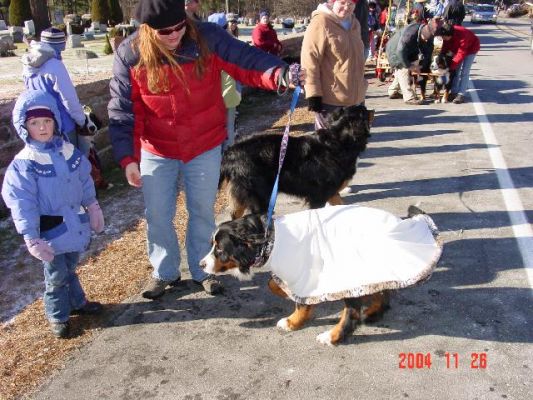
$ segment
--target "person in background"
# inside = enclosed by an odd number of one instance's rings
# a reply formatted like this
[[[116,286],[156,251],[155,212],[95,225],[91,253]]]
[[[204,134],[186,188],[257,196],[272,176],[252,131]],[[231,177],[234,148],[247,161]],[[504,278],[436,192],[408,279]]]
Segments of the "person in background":
[[[380,13],[379,16],[379,22],[381,30],[385,30],[386,24],[387,24],[388,12],[389,11],[388,7],[384,7]]]
[[[222,146],[222,150],[223,152],[234,143],[236,136],[236,123],[237,107],[240,103],[242,98],[242,85],[223,70],[222,75],[222,93],[227,112],[227,137]],[[238,38],[239,33],[237,17],[232,15],[228,22],[227,30],[229,34],[236,38]]]
[[[252,33],[252,42],[254,46],[270,54],[277,56],[281,55],[282,45],[278,39],[277,34],[270,21],[270,14],[268,10],[262,10],[259,14],[259,22],[253,30]]]
[[[173,222],[176,212],[176,199],[179,194],[178,176],[182,175],[188,215],[186,246],[189,269],[193,282],[201,286],[207,294],[220,294],[224,288],[218,280],[204,272],[198,262],[209,251],[211,236],[215,228],[214,206],[218,185],[221,157],[221,144],[226,140],[226,110],[222,96],[221,71],[226,72],[244,84],[271,90],[287,87],[290,79],[287,63],[231,36],[216,24],[194,21],[186,17],[184,0],[144,0],[137,4],[135,15],[141,25],[135,33],[127,38],[114,55],[113,76],[110,83],[111,99],[108,106],[109,116],[109,131],[115,158],[124,169],[127,181],[131,186],[142,188],[146,214],[148,258],[154,270],[142,293],[143,297],[153,299],[162,296],[168,286],[174,286],[180,279],[180,247]],[[305,79],[305,70],[298,75],[301,82]]]
[[[377,5],[375,2],[372,1],[368,3],[368,20],[367,26],[368,24],[369,38],[369,52],[367,56],[369,58],[374,58],[376,54],[376,39],[375,37],[380,28],[379,21],[379,17]]]
[[[361,38],[363,42],[363,53],[365,62],[369,54],[370,42],[370,35],[368,23],[369,11],[369,7],[368,0],[350,0],[355,4],[354,13],[355,18],[358,20],[360,26],[361,34]]]
[[[6,170],[2,188],[2,196],[11,213],[17,232],[22,235],[29,253],[43,262],[45,285],[43,300],[45,312],[53,334],[61,339],[69,336],[69,318],[71,314],[96,314],[102,311],[101,303],[88,301],[75,271],[78,265],[80,253],[86,250],[90,241],[90,230],[100,233],[104,228],[104,218],[96,197],[95,187],[90,174],[91,165],[85,156],[70,143],[66,142],[61,131],[61,115],[55,98],[50,93],[39,90],[26,90],[17,98],[12,114],[14,126],[25,146],[15,157]]]
[[[92,137],[94,133],[89,131],[87,126],[88,121],[67,70],[62,60],[61,53],[65,50],[66,38],[64,31],[54,28],[49,28],[41,31],[40,42],[31,42],[28,52],[22,56],[24,86],[25,84],[26,89],[41,90],[51,94],[56,100],[60,114],[62,131],[75,146],[87,157],[92,144]]]
[[[309,110],[315,112],[315,129],[327,128],[327,118],[331,113],[340,107],[358,105],[364,103],[368,84],[364,77],[364,70],[365,60],[359,22],[354,15],[355,2],[349,0],[331,0],[326,3],[320,4],[312,14],[310,23],[304,35],[301,52],[302,67],[306,69],[306,78],[305,91]]]
[[[425,23],[428,17],[428,13],[426,10],[426,0],[414,0],[413,9],[412,7],[410,18],[410,22],[414,22]]]
[[[201,17],[198,14],[198,13],[200,9],[200,0],[185,0],[185,8],[187,16],[192,20],[201,21]]]
[[[444,12],[444,5],[443,0],[436,0],[433,10],[433,17],[441,17],[442,19]]]
[[[466,15],[466,10],[462,1],[463,0],[449,0],[447,5],[445,7],[444,12],[442,16],[444,20],[452,25],[461,25]]]
[[[217,12],[213,11],[208,17],[208,22],[214,23],[224,28],[225,30],[227,27],[227,21],[225,13],[222,11]]]
[[[225,106],[227,110],[227,125],[226,123],[227,137],[222,145],[222,153],[235,142],[235,130],[236,108],[240,103],[241,99],[241,85],[226,72],[222,71],[221,75],[222,83],[222,94]],[[232,15],[232,19],[227,23],[221,19],[217,24],[227,31],[231,35],[234,37],[238,37],[238,27],[237,31],[230,29],[237,26],[236,20]]]
[[[394,79],[388,89],[389,98],[394,99],[398,99],[403,97],[404,103],[412,105],[421,105],[425,102],[416,98],[416,95],[411,85],[411,72],[417,74],[421,72],[429,72],[433,47],[433,39],[438,26],[438,20],[432,19],[425,24],[415,22],[395,32],[387,43],[386,52],[390,66],[394,69]],[[427,76],[423,76],[419,83],[423,92],[426,86]]]
[[[228,24],[227,31],[233,36],[237,38],[238,38],[239,35],[238,20],[234,15],[229,19]]]
[[[449,66],[450,70],[455,72],[452,83],[451,92],[451,96],[453,103],[458,104],[464,103],[466,91],[467,91],[470,78],[470,70],[476,56],[480,49],[480,42],[478,37],[470,30],[462,26],[446,23],[438,29],[436,35],[443,37],[443,45],[441,51],[442,54],[453,54],[451,62]]]

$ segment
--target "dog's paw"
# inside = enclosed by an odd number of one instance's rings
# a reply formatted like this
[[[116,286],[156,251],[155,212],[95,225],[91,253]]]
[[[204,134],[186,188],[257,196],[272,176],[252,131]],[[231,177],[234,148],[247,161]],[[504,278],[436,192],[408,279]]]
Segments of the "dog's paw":
[[[278,328],[285,331],[292,331],[292,330],[289,325],[287,316],[284,318],[280,319],[277,323],[277,328]]]
[[[316,340],[320,343],[326,345],[331,346],[335,345],[332,343],[331,334],[331,330],[329,330],[317,335]]]

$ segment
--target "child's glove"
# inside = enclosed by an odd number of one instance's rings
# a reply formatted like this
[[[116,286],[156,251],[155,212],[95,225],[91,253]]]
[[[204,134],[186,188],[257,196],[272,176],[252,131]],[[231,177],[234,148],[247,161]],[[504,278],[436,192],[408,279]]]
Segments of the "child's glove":
[[[39,260],[47,262],[51,262],[54,258],[55,253],[53,248],[47,243],[43,239],[37,238],[39,239],[26,239],[25,242],[27,247],[30,254]]]
[[[87,210],[89,214],[90,224],[91,229],[96,233],[101,233],[104,228],[104,219],[102,211],[97,200],[95,202],[88,206]]]

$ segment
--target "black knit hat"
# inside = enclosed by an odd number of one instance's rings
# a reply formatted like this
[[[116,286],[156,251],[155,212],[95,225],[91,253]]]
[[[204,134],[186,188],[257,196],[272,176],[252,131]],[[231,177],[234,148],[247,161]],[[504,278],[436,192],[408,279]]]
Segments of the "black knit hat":
[[[154,29],[159,29],[171,27],[186,19],[184,0],[140,0],[137,6],[135,14],[136,18],[140,23],[144,23]]]

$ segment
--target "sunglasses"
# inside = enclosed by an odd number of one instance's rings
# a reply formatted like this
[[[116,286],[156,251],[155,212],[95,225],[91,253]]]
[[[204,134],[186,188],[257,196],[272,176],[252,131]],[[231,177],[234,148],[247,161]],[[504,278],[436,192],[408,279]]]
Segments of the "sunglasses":
[[[183,20],[183,21],[174,26],[170,28],[156,29],[158,30],[156,30],[159,35],[163,35],[166,36],[172,34],[173,32],[177,32],[181,30],[186,24],[186,20]]]

